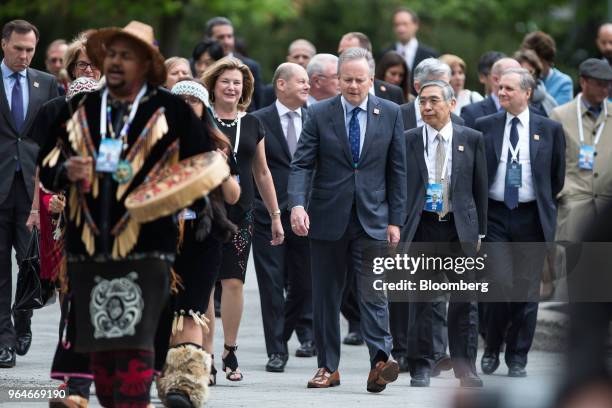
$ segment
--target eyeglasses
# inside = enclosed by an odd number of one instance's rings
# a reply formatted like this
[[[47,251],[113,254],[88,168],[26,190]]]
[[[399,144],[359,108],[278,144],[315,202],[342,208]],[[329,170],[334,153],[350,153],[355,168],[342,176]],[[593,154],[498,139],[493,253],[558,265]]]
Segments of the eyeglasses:
[[[90,68],[92,70],[99,70],[93,64],[83,61],[78,61],[76,64],[76,68],[80,69],[81,70],[85,70],[88,68]]]
[[[49,58],[48,61],[49,62],[53,64],[59,63],[60,64],[64,63],[63,62],[63,58],[59,57],[55,57],[53,58]]]

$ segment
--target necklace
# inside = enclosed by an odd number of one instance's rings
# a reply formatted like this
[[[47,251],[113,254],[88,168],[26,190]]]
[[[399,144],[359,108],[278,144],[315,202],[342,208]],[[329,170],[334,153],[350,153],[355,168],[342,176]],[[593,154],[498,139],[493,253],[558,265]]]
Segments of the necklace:
[[[231,128],[237,125],[241,116],[240,117],[239,111],[236,115],[236,118],[230,123],[229,124],[224,122],[223,121],[217,114],[214,108],[211,109],[214,118],[220,125],[224,127]]]

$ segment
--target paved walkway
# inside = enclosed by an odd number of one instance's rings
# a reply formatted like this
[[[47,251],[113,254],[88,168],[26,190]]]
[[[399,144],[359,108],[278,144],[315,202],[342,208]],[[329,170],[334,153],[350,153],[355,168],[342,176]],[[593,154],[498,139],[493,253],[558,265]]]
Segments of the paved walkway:
[[[431,388],[410,388],[408,375],[404,374],[381,394],[368,394],[365,389],[369,365],[366,347],[343,346],[340,368],[342,386],[326,390],[306,389],[306,382],[316,371],[316,358],[302,358],[290,357],[285,373],[267,373],[264,369],[266,358],[257,285],[252,264],[247,275],[245,294],[245,311],[239,337],[239,350],[237,354],[245,377],[241,383],[231,383],[222,376],[218,376],[218,386],[211,388],[209,407],[233,407],[353,407],[358,404],[373,407],[394,407],[437,408],[452,407],[453,398],[459,390],[457,380],[449,373],[445,373],[439,378],[432,379]],[[46,406],[45,402],[29,403],[7,402],[7,390],[11,388],[38,387],[56,387],[58,383],[49,379],[48,375],[58,335],[59,308],[57,304],[35,312],[33,320],[33,344],[27,356],[18,358],[16,367],[12,369],[0,369],[0,407],[30,407]],[[482,377],[485,382],[485,389],[477,392],[486,393],[500,390],[507,400],[504,407],[531,408],[542,407],[554,388],[556,377],[561,370],[560,354],[535,351],[530,354],[528,369],[529,378],[521,379],[511,379],[505,376],[506,370],[503,362],[497,375]],[[216,340],[217,354],[222,349],[222,333],[218,331]],[[293,338],[289,349],[293,353],[299,344]],[[94,397],[90,406],[99,407]],[[161,406],[159,399],[153,398],[156,405]],[[216,326],[221,330],[221,323]],[[342,333],[346,333],[345,325]]]

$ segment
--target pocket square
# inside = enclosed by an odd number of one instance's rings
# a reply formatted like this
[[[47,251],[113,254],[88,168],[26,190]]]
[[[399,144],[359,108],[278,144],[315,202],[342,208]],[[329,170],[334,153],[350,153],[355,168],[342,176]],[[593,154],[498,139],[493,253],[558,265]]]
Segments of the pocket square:
[[[462,152],[464,151],[464,147],[463,145],[459,145],[458,147],[458,151]]]
[[[533,138],[534,138],[535,141],[539,141],[540,140],[540,136],[538,134],[534,134]]]

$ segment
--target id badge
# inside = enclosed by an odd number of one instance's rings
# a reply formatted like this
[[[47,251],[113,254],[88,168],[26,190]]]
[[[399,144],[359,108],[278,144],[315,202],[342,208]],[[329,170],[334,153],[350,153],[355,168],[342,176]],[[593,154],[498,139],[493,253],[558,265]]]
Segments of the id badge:
[[[426,200],[424,209],[427,211],[438,212],[443,211],[443,185],[440,183],[428,183],[426,191]]]
[[[512,161],[510,164],[507,171],[507,181],[511,187],[521,188],[522,184],[522,166],[520,163]]]
[[[122,141],[117,139],[103,138],[100,144],[98,155],[96,162],[96,171],[99,172],[114,173],[117,169],[118,164],[120,160],[120,156],[122,151]]]
[[[578,164],[580,169],[593,170],[594,164],[594,156],[595,150],[594,146],[586,145],[581,145],[579,153],[579,160]]]
[[[188,220],[192,220],[196,219],[196,214],[194,211],[187,208],[185,209],[179,213],[179,219]]]

